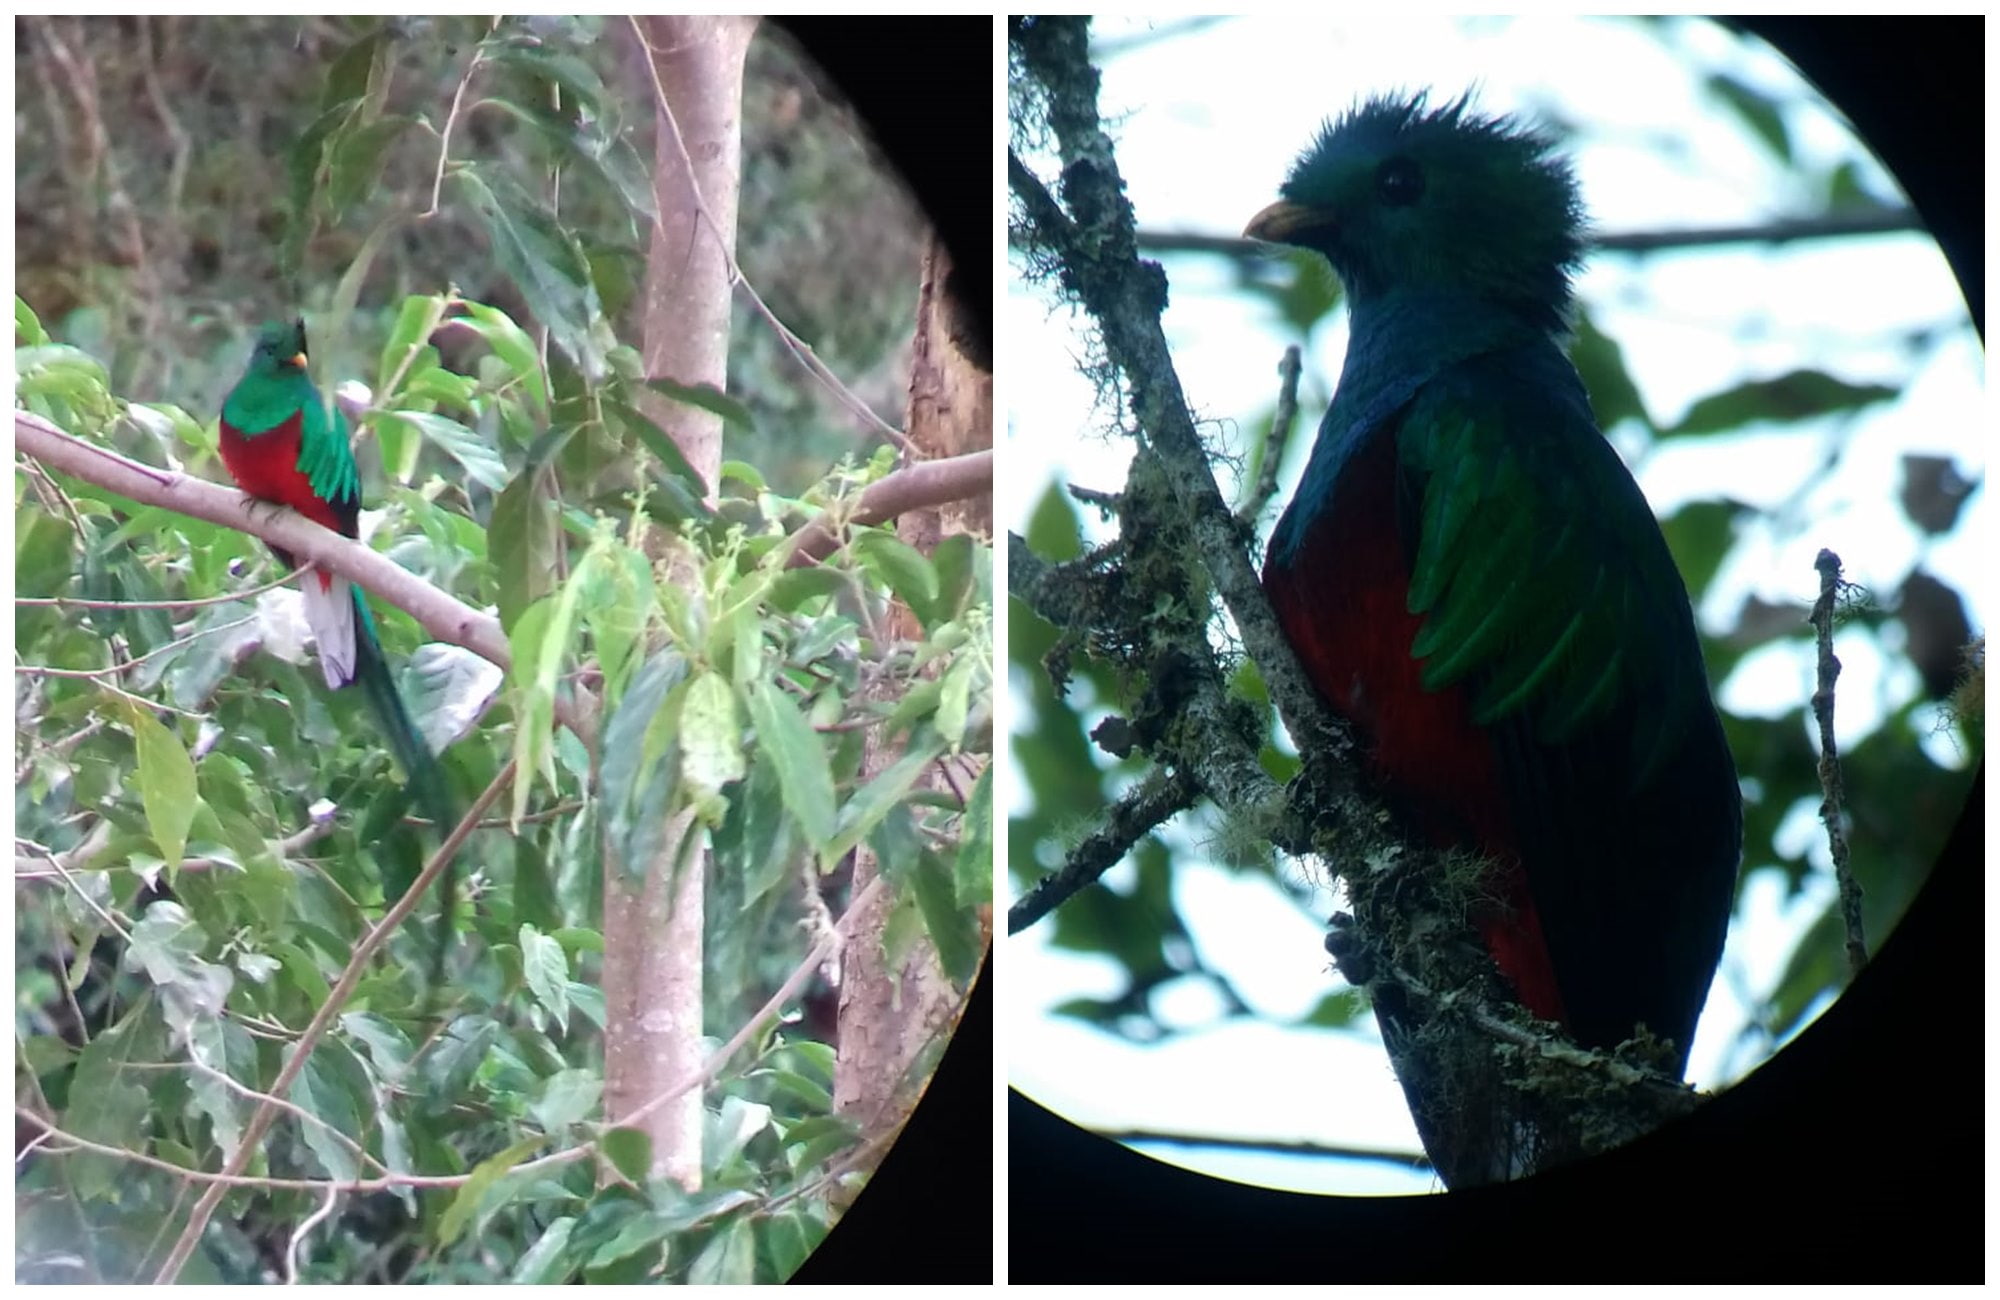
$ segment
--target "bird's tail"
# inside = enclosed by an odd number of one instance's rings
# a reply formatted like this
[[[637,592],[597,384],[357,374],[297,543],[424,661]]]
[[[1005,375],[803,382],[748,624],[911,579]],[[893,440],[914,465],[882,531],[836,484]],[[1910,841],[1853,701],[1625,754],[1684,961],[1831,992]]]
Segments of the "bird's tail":
[[[415,808],[434,823],[440,843],[458,823],[459,814],[448,790],[443,769],[412,720],[390,672],[372,616],[360,587],[351,589],[355,607],[355,681],[359,683],[387,739],[393,755],[405,774],[406,787]],[[448,867],[441,884],[440,915],[432,983],[436,987],[450,942],[455,895],[455,867]]]

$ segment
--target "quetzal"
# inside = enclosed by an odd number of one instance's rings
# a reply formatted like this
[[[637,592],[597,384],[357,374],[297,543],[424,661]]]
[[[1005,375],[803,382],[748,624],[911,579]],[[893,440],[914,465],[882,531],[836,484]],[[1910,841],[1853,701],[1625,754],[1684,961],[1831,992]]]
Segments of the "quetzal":
[[[1324,128],[1245,235],[1322,253],[1345,285],[1352,327],[1343,369],[1298,488],[1269,542],[1263,581],[1286,637],[1326,702],[1357,728],[1371,775],[1408,835],[1435,846],[1468,849],[1489,863],[1470,917],[1513,998],[1589,1047],[1612,1048],[1644,1026],[1666,1043],[1678,1076],[1723,945],[1741,850],[1740,787],[1710,691],[1687,593],[1646,498],[1596,426],[1584,387],[1564,348],[1583,215],[1575,179],[1542,134],[1470,111],[1464,98],[1432,110],[1421,95],[1370,100]],[[1459,1113],[1479,1091],[1398,1067],[1427,1149],[1448,1187],[1502,1180],[1536,1167],[1502,1101],[1482,1117]],[[1378,989],[1375,1008],[1391,1046],[1415,1032],[1423,1009]]]
[[[344,415],[326,405],[308,373],[304,325],[298,322],[266,324],[260,332],[247,370],[225,399],[219,426],[220,455],[232,479],[246,494],[288,507],[345,536],[357,537],[361,485]],[[440,765],[412,721],[393,681],[363,591],[338,575],[314,570],[301,579],[306,619],[313,632],[324,679],[331,689],[359,682],[406,777],[413,804],[437,824],[440,837],[452,829],[457,819]],[[291,554],[273,547],[283,564],[295,566]]]

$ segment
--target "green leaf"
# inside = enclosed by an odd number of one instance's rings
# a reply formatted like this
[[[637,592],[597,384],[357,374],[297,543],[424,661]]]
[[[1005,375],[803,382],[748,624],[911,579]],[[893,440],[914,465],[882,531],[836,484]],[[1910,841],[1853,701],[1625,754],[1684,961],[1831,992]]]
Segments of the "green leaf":
[[[804,1263],[825,1234],[825,1230],[804,1212],[793,1208],[788,1208],[763,1220],[760,1245],[774,1281],[787,1281]]]
[[[195,767],[180,739],[144,710],[135,706],[127,708],[127,718],[135,739],[139,788],[149,830],[169,866],[177,869],[184,852],[187,834],[199,805]]]
[[[877,529],[859,531],[854,540],[854,551],[874,575],[914,610],[936,601],[939,591],[938,572],[923,555],[888,531]]]
[[[575,106],[586,108],[594,115],[600,115],[605,88],[595,69],[578,56],[552,49],[533,38],[511,38],[503,43],[489,43],[483,47],[486,61],[518,71],[536,80],[563,88]]]
[[[566,1032],[568,1011],[567,992],[569,973],[566,954],[558,942],[525,923],[519,930],[524,976],[536,1001],[553,1015]]]
[[[941,681],[940,696],[934,724],[952,752],[956,753],[961,746],[967,720],[971,692],[978,666],[972,658],[962,656],[954,660]]]
[[[832,1115],[815,1115],[789,1127],[783,1140],[788,1149],[788,1160],[795,1174],[803,1175],[832,1156],[852,1147],[859,1136],[851,1122]]]
[[[613,417],[655,457],[663,468],[698,497],[706,493],[708,487],[671,437],[656,423],[635,407],[607,397],[601,402],[607,416]]]
[[[535,774],[554,784],[553,739],[554,673],[544,674],[542,660],[552,642],[558,664],[561,656],[561,640],[553,632],[557,601],[553,596],[534,601],[507,631],[517,696],[514,756],[518,766],[512,812],[516,820],[524,814]]]
[[[626,1219],[615,1235],[592,1252],[586,1264],[589,1269],[600,1270],[652,1248],[664,1255],[664,1249],[658,1244],[674,1232],[674,1225],[661,1215],[642,1213]],[[602,1283],[626,1280],[612,1276],[597,1276],[590,1280]]]
[[[678,651],[668,647],[652,654],[635,674],[624,695],[605,722],[600,764],[600,788],[605,831],[626,869],[639,872],[657,856],[665,822],[671,807],[678,769],[674,755],[647,754],[646,739],[657,715],[667,708],[669,694],[682,683],[688,672],[687,660]]]
[[[506,485],[494,503],[488,534],[489,557],[498,577],[497,608],[503,629],[511,630],[528,607],[554,590],[560,539],[558,503],[548,495],[541,473],[523,472]]]
[[[516,1264],[508,1279],[511,1284],[553,1284],[570,1280],[573,1270],[566,1258],[569,1242],[577,1220],[570,1216],[562,1216],[543,1228],[529,1249]]]
[[[327,205],[337,217],[379,187],[384,169],[384,157],[394,143],[416,120],[406,116],[388,116],[354,130],[339,132],[330,140],[329,174],[327,190]]]
[[[865,784],[841,810],[838,831],[821,851],[822,863],[837,860],[869,834],[904,797],[943,750],[943,742],[937,736],[928,734],[922,741],[914,740],[904,754]]]
[[[936,949],[940,965],[955,984],[965,988],[977,972],[981,954],[977,921],[970,908],[960,906],[953,874],[937,854],[927,848],[918,854],[911,880],[917,904]]]
[[[593,580],[585,603],[585,616],[605,679],[603,697],[607,705],[616,707],[637,667],[647,631],[659,609],[651,566],[643,553],[620,545],[605,552],[593,569]]]
[[[717,672],[703,672],[689,683],[681,714],[680,744],[683,779],[691,789],[697,807],[711,807],[728,784],[742,779],[747,770],[742,725],[736,710],[735,695],[728,680]]]
[[[643,382],[646,387],[665,396],[709,412],[722,418],[726,424],[746,433],[756,433],[756,425],[749,408],[710,383],[687,384],[667,378],[647,378]]]
[[[48,343],[48,336],[43,328],[37,315],[24,300],[17,296],[15,302],[17,338],[17,346],[34,346]]]
[[[405,410],[382,413],[376,417],[378,426],[394,422],[404,423],[418,430],[426,440],[456,460],[471,480],[492,491],[499,491],[508,484],[509,478],[505,463],[490,443],[473,430],[458,422],[437,414]]]
[[[912,607],[928,633],[959,617],[970,603],[977,590],[980,566],[991,567],[991,549],[977,547],[968,534],[954,534],[941,540],[931,554],[930,563],[936,575],[937,595],[935,599]]]
[[[1778,106],[1768,97],[1735,78],[1721,73],[1708,77],[1708,88],[1742,120],[1782,164],[1790,164],[1793,156],[1788,128]]]
[[[126,1073],[125,1051],[130,1047],[132,1035],[128,1032],[115,1039],[110,1035],[101,1036],[86,1047],[77,1063],[75,1078],[89,1080],[89,1086],[72,1088],[62,1122],[64,1130],[93,1142],[123,1150],[145,1150],[153,1103],[152,1094]],[[100,1199],[111,1193],[121,1179],[130,1179],[130,1163],[93,1153],[80,1152],[66,1160],[65,1175],[77,1197],[86,1202]]]
[[[354,107],[346,97],[334,99],[329,81],[330,105],[300,134],[286,153],[286,166],[289,182],[289,209],[286,236],[279,253],[279,269],[288,282],[295,283],[299,280],[305,245],[313,226],[313,193],[329,137],[354,116]]]
[[[1610,430],[1625,418],[1635,418],[1650,429],[1653,425],[1637,386],[1632,379],[1618,342],[1599,331],[1587,314],[1579,314],[1571,350],[1572,362],[1584,379],[1593,412],[1601,429]]]
[[[593,1112],[602,1094],[602,1078],[596,1071],[576,1068],[560,1070],[546,1081],[538,1098],[530,1104],[530,1112],[545,1132],[555,1135],[584,1120]]]
[[[650,1174],[651,1152],[651,1137],[642,1130],[630,1127],[617,1127],[604,1134],[599,1145],[600,1151],[624,1177],[633,1182],[643,1185]]]
[[[827,564],[787,569],[773,580],[767,595],[768,602],[775,608],[793,614],[807,601],[821,597],[834,595],[846,586],[847,578],[836,568]]]
[[[1877,384],[1853,384],[1815,369],[1800,369],[1773,379],[1747,382],[1695,402],[1679,423],[1665,432],[1671,437],[1731,431],[1757,421],[1794,422],[1851,411],[1898,397],[1899,389]]]
[[[690,1266],[688,1280],[692,1285],[744,1285],[755,1280],[755,1242],[748,1216],[738,1216],[727,1223],[712,1237]]]
[[[551,338],[575,363],[588,383],[595,385],[607,374],[606,346],[599,336],[602,314],[588,266],[573,239],[548,219],[538,203],[502,173],[494,173],[491,184],[477,167],[467,166],[452,174],[466,192],[469,205],[485,226],[493,259],[521,293],[537,320],[549,329]]]
[[[547,421],[549,402],[546,380],[534,342],[525,331],[504,312],[481,303],[461,301],[467,315],[460,322],[477,332],[515,380],[526,386],[533,401],[537,421]]]
[[[751,1141],[772,1126],[772,1111],[770,1106],[731,1095],[724,1097],[717,1111],[705,1117],[704,1169],[721,1170],[737,1160]]]
[[[834,785],[825,747],[794,703],[773,682],[763,681],[750,688],[747,701],[759,743],[775,764],[787,807],[798,821],[808,844],[822,845],[831,837],[836,826]]]
[[[357,1140],[362,1131],[361,1115],[372,1113],[372,1096],[365,1070],[342,1043],[324,1040],[310,1055],[289,1089],[289,1100],[305,1113],[323,1122],[317,1124],[301,1118],[298,1122],[298,1136],[313,1153],[328,1176],[342,1182],[359,1176],[359,1160],[353,1147],[339,1140],[335,1133]]]
[[[436,1228],[440,1246],[448,1246],[455,1242],[471,1222],[490,1192],[499,1187],[511,1170],[544,1143],[544,1137],[536,1136],[519,1141],[479,1164],[458,1191]]]
[[[390,33],[388,27],[380,27],[350,44],[335,57],[328,69],[320,107],[327,111],[367,97],[379,87],[386,70],[385,64]]]
[[[1684,583],[1697,605],[1735,541],[1736,520],[1751,512],[1748,507],[1729,501],[1694,501],[1684,506],[1659,523]]]
[[[993,767],[989,764],[982,771],[968,799],[961,836],[956,856],[955,882],[957,902],[963,907],[992,900],[992,868],[994,852],[992,825]]]
[[[759,1073],[757,1077],[768,1079],[774,1090],[798,1101],[809,1114],[824,1115],[831,1111],[833,1103],[832,1094],[815,1081],[793,1071],[774,1070]],[[787,1144],[793,1140],[789,1133],[786,1138]]]

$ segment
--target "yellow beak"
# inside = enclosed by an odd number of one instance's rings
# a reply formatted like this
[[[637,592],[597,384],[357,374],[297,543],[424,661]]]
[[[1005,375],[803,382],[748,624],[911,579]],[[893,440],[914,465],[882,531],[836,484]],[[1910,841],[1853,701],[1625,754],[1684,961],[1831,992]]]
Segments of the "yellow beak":
[[[1270,243],[1295,243],[1300,234],[1336,223],[1334,215],[1325,209],[1314,208],[1280,199],[1255,214],[1243,231],[1244,237]]]

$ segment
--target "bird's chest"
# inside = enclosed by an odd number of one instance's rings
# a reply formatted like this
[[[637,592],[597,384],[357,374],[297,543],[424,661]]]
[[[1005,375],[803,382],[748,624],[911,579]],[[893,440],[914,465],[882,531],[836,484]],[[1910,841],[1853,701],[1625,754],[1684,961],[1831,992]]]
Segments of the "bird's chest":
[[[1403,795],[1420,803],[1454,808],[1457,833],[1482,839],[1499,829],[1489,809],[1463,807],[1468,789],[1491,789],[1493,758],[1490,737],[1472,723],[1462,689],[1425,690],[1412,646],[1423,620],[1408,610],[1410,566],[1397,512],[1398,483],[1393,429],[1383,429],[1344,463],[1328,488],[1312,499],[1295,498],[1279,531],[1297,538],[1283,557],[1275,547],[1264,569],[1264,584],[1287,639],[1330,707],[1359,727],[1373,766]]]
[[[298,468],[301,436],[301,418],[296,413],[286,421],[262,433],[247,436],[234,428],[225,420],[220,423],[219,451],[229,474],[243,491],[260,498],[302,508],[302,500],[312,496],[309,482]]]

